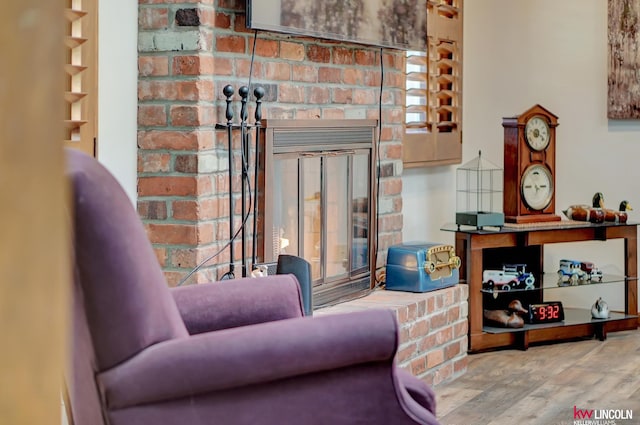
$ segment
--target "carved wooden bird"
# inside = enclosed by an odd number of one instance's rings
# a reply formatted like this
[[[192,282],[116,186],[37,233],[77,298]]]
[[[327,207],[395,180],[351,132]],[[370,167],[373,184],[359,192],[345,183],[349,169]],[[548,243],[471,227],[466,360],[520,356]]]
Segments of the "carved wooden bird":
[[[572,205],[562,212],[571,220],[588,222],[595,223],[600,223],[604,222],[605,218],[605,214],[602,208],[595,208],[586,204],[579,204],[577,205]]]
[[[605,208],[604,199],[604,195],[600,192],[596,192],[593,198],[592,203],[594,208],[600,208],[604,213],[604,221],[610,222],[621,223],[626,223],[628,218],[627,211],[632,210],[632,209],[628,201],[626,200],[621,201],[618,210],[611,209]]]

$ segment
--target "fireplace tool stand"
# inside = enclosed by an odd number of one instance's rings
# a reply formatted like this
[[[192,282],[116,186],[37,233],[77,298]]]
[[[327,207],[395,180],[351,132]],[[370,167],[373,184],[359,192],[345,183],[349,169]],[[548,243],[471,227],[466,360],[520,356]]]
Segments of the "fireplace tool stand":
[[[229,188],[228,192],[229,198],[229,239],[230,267],[228,272],[224,274],[223,279],[231,279],[235,277],[235,263],[234,242],[239,233],[241,237],[241,277],[247,277],[247,225],[248,215],[253,208],[253,238],[251,264],[255,267],[257,256],[256,252],[257,222],[258,170],[259,157],[258,153],[261,121],[261,100],[265,93],[263,87],[256,87],[253,94],[256,98],[255,119],[255,125],[248,124],[248,117],[247,104],[249,92],[249,88],[245,86],[239,88],[238,93],[241,97],[240,124],[233,124],[233,110],[231,105],[234,88],[230,85],[223,87],[223,93],[226,98],[226,124],[217,124],[215,129],[225,129],[227,133],[229,152],[228,166]],[[234,219],[233,184],[234,164],[233,151],[233,129],[240,129],[241,152],[241,228],[234,232],[233,225]],[[251,186],[249,175],[250,151],[249,147],[250,135],[249,128],[256,128],[255,136],[254,182],[253,195],[251,191]],[[250,206],[247,212],[247,202]]]

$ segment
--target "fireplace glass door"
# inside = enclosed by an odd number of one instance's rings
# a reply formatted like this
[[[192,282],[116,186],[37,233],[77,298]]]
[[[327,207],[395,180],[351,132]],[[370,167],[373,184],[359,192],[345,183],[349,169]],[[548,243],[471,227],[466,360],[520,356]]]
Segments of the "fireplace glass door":
[[[260,151],[264,171],[258,208],[259,260],[265,263],[276,263],[280,254],[296,255],[306,259],[311,265],[313,290],[312,301],[315,308],[328,305],[361,295],[372,288],[371,270],[375,261],[372,247],[374,242],[376,209],[375,195],[377,181],[373,178],[376,162],[374,144],[377,121],[364,119],[344,120],[274,120],[262,121],[264,147]]]
[[[273,249],[276,259],[279,254],[299,255],[310,262],[314,289],[314,305],[319,305],[369,288],[368,249],[369,243],[370,149],[365,149],[275,154],[273,160]]]

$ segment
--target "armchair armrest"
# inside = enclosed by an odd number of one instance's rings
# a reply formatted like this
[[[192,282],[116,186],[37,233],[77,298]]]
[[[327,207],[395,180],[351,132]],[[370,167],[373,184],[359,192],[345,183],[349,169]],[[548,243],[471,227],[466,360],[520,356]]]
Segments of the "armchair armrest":
[[[397,377],[400,382],[399,388],[403,388],[409,395],[411,399],[423,407],[435,414],[436,412],[436,395],[432,388],[423,381],[416,379],[408,372],[402,369],[397,369],[396,372]]]
[[[126,362],[98,375],[99,386],[110,409],[117,409],[125,407],[193,396],[226,389],[234,388],[371,362],[387,362],[391,368],[397,345],[397,326],[393,313],[384,309],[360,312],[266,323],[197,335],[156,344]]]
[[[299,284],[293,275],[274,275],[265,277],[237,279],[233,280],[171,288],[171,292],[173,296],[186,327],[190,334],[196,334],[205,332],[303,316],[303,308]]]

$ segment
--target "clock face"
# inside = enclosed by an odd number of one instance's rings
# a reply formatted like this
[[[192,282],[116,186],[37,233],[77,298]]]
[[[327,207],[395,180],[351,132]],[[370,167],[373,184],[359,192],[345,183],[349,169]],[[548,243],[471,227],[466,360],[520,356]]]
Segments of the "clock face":
[[[539,116],[535,116],[528,120],[525,126],[525,137],[528,145],[533,149],[537,151],[544,150],[548,145],[550,141],[550,131],[549,126],[546,120]]]
[[[538,164],[534,164],[527,168],[522,175],[521,191],[523,199],[529,208],[536,210],[542,210],[548,206],[552,200],[554,188],[553,187],[553,179],[550,171],[544,165]]]

